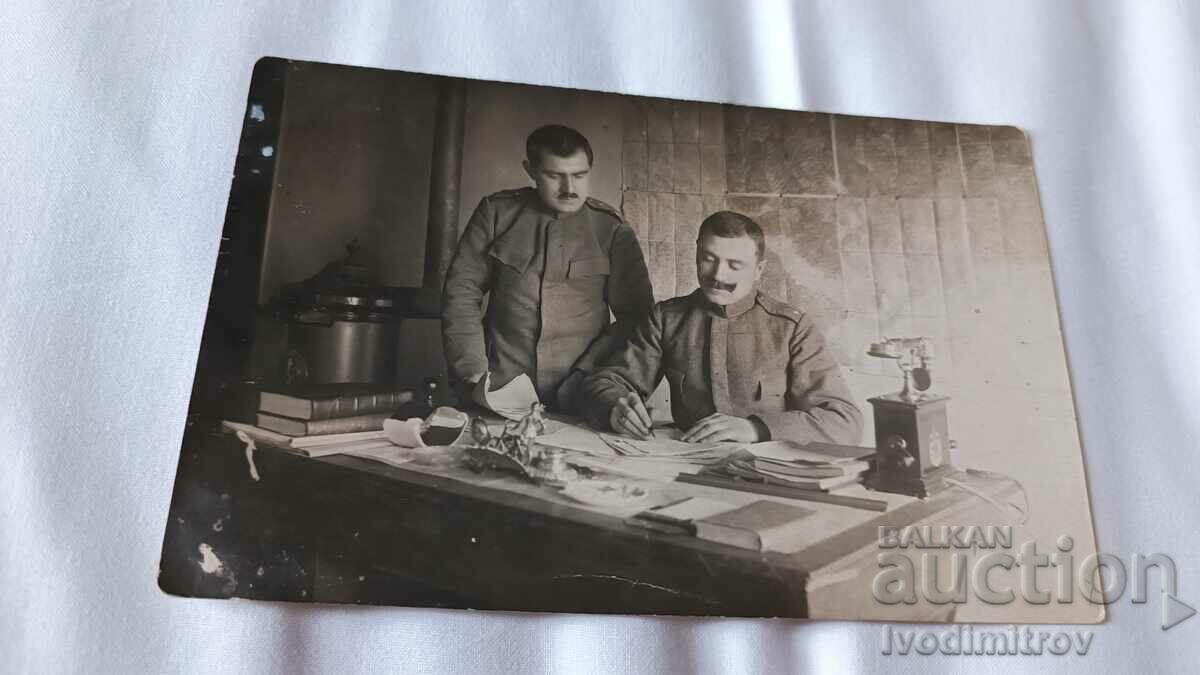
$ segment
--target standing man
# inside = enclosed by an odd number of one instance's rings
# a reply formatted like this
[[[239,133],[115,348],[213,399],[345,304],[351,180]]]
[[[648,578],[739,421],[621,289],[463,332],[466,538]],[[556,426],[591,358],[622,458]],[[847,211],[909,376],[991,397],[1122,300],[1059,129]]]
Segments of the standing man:
[[[862,418],[835,362],[824,347],[824,340],[807,314],[756,290],[765,266],[765,240],[760,226],[744,215],[723,210],[706,218],[699,228],[696,257],[699,289],[692,294],[663,301],[640,323],[625,346],[588,377],[584,385],[586,415],[593,425],[645,439],[651,431],[651,415],[643,403],[665,375],[669,382],[673,420],[684,431],[683,440],[693,442],[783,440],[857,444],[861,438]]]
[[[648,272],[635,234],[616,209],[589,196],[589,180],[594,151],[582,133],[564,126],[550,125],[536,129],[527,139],[524,168],[535,186],[499,192],[483,199],[470,219],[448,269],[442,300],[442,328],[445,354],[452,384],[467,397],[490,375],[491,389],[496,390],[523,373],[531,377],[541,402],[562,409],[572,409],[585,372],[625,340],[635,322],[652,308],[653,298]]]

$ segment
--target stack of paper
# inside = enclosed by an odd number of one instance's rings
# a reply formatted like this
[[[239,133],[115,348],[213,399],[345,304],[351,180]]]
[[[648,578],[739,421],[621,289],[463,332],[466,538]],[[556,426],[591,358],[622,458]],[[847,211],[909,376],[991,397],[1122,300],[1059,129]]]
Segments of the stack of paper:
[[[857,482],[869,466],[867,462],[851,458],[832,458],[816,459],[801,457],[785,458],[765,456],[757,456],[749,450],[742,450],[729,455],[725,460],[708,467],[701,473],[729,478],[746,479],[807,489],[826,491]]]
[[[730,450],[730,444],[726,443],[694,444],[668,438],[659,438],[644,440],[639,440],[610,435],[600,434],[601,438],[609,448],[622,457],[699,464],[706,464],[724,457]]]
[[[294,437],[274,432],[252,425],[224,420],[222,424],[224,428],[235,433],[240,432],[257,443],[264,445],[281,448],[310,457],[320,457],[328,455],[348,453],[361,450],[395,447],[393,443],[387,439],[384,431],[375,431],[302,437]]]

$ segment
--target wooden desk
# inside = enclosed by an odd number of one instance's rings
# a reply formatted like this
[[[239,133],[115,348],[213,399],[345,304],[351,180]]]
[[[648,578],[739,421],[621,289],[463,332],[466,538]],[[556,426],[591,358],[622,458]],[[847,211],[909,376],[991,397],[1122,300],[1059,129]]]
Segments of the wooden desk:
[[[792,554],[759,553],[627,525],[623,520],[559,503],[348,456],[313,459],[266,447],[253,453],[258,480],[252,479],[242,443],[227,434],[189,433],[185,441],[166,539],[160,585],[170,593],[193,596],[397,604],[503,610],[913,620],[947,620],[954,606],[882,605],[872,597],[871,582],[878,570],[878,526],[1006,524],[996,507],[962,489],[951,488],[925,501],[911,500],[885,513],[856,512],[857,523]],[[979,481],[978,489],[997,500],[1010,499],[1017,489],[1010,481]],[[803,501],[804,506],[819,509],[846,509]]]

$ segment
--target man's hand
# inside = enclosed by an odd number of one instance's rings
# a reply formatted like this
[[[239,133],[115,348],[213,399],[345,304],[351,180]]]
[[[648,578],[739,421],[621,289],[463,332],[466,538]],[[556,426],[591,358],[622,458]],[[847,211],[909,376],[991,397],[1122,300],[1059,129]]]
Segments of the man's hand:
[[[652,420],[650,411],[646,408],[639,395],[635,392],[629,392],[618,399],[610,411],[609,422],[612,429],[617,432],[627,434],[643,440],[651,438]]]
[[[450,388],[458,400],[459,405],[467,406],[476,401],[475,391],[480,380],[484,379],[486,372],[470,375],[460,378],[451,377]]]
[[[694,443],[729,441],[751,443],[760,441],[759,432],[754,423],[747,419],[719,413],[715,413],[700,420],[681,437],[682,441]]]
[[[489,372],[485,372],[478,375],[471,376],[468,381],[471,385],[471,400],[481,407],[489,408],[486,398],[489,389],[490,381]]]

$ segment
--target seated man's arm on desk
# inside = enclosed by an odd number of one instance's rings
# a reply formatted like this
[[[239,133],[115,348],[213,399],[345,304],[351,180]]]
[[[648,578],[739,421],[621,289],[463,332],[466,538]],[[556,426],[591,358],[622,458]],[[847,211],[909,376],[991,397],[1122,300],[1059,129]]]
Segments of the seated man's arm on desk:
[[[662,378],[662,315],[659,305],[655,306],[637,322],[624,346],[611,354],[585,379],[582,386],[583,415],[595,428],[610,429],[610,413],[620,398],[633,391],[644,401],[652,394]]]
[[[753,416],[766,427],[770,439],[787,440],[803,443],[814,441],[855,446],[861,442],[863,419],[836,361],[826,348],[822,334],[807,315],[800,315],[788,344],[790,353],[785,400],[786,411],[774,413],[757,413]]]

